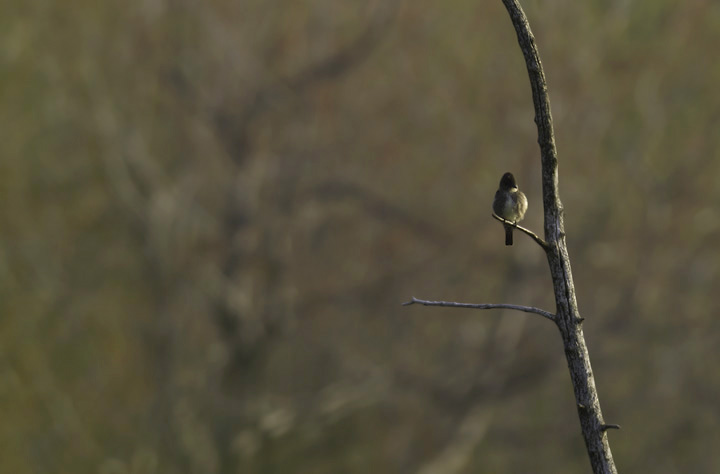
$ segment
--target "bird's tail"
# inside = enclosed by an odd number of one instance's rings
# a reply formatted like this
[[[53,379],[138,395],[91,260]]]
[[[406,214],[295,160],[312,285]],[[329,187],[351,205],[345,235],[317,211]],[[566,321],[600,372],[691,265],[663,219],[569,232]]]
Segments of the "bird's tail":
[[[512,227],[508,226],[505,226],[505,245],[508,246],[512,246],[513,244],[513,231]]]

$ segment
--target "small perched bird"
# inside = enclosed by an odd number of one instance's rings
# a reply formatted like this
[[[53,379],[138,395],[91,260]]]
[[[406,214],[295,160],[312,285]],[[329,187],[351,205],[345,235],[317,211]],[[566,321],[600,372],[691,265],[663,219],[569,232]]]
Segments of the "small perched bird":
[[[508,221],[517,223],[523,219],[528,206],[527,196],[519,190],[514,177],[510,172],[506,172],[502,177],[493,202],[493,210],[496,215]],[[509,246],[513,245],[513,228],[508,225],[504,225],[506,235],[505,244]]]

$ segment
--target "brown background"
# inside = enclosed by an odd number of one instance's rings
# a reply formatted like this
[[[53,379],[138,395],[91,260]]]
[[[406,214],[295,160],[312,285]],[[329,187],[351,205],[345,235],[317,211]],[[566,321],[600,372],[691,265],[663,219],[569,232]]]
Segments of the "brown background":
[[[11,473],[548,473],[589,471],[559,336],[552,324],[532,314],[399,306],[411,296],[472,302],[507,302],[553,309],[551,286],[543,252],[524,235],[506,249],[501,226],[489,217],[492,197],[503,171],[513,171],[530,202],[526,226],[542,232],[538,151],[528,80],[510,21],[500,1],[339,2],[332,0],[168,1],[104,2],[5,2],[0,15],[0,131],[0,452],[0,471]],[[575,2],[550,0],[524,2],[548,76],[560,163],[560,187],[578,299],[606,420],[624,428],[609,435],[620,472],[717,472],[720,465],[718,322],[719,245],[720,3],[709,1],[672,2],[663,0]]]

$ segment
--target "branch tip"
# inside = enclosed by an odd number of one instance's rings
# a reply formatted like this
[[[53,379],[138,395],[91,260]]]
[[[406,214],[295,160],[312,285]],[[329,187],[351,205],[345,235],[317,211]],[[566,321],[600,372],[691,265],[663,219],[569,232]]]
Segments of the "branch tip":
[[[621,426],[617,424],[602,424],[601,427],[601,431],[605,432],[606,431],[609,429],[613,429],[620,430],[621,428]]]

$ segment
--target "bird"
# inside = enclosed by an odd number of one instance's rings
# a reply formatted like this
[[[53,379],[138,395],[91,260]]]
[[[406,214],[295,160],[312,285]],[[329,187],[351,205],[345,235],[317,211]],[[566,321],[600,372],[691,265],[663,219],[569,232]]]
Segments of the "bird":
[[[493,210],[496,215],[506,220],[516,224],[523,219],[528,207],[528,202],[524,193],[519,190],[514,177],[512,173],[506,172],[502,177],[499,184],[499,188],[496,192],[493,202]],[[504,223],[505,231],[505,246],[513,246],[513,227]]]

